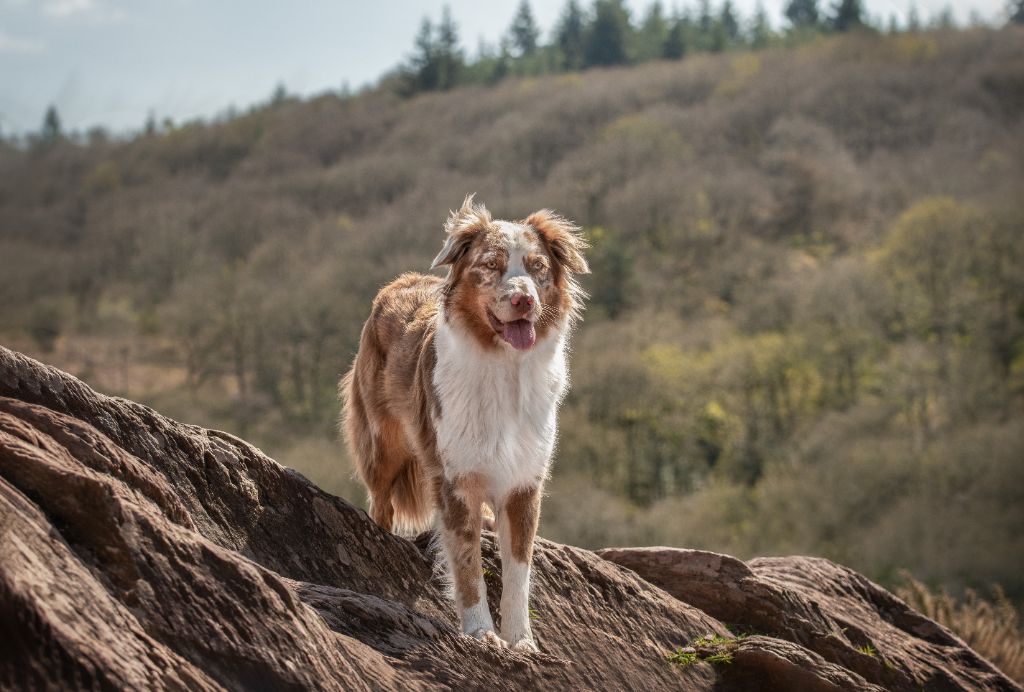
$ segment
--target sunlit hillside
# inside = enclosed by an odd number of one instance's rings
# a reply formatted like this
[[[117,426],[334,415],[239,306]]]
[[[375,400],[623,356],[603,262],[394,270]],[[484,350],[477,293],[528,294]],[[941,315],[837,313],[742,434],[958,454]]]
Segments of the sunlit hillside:
[[[903,567],[920,580],[952,590],[998,584],[1019,604],[1024,588],[1024,198],[1024,28],[825,37],[797,48],[691,56],[681,61],[531,78],[404,98],[387,89],[301,101],[283,99],[222,122],[158,129],[129,141],[41,139],[29,145],[0,144],[0,336],[4,343],[83,376],[100,389],[130,395],[180,419],[243,434],[334,492],[362,501],[335,433],[337,377],[348,367],[375,289],[403,270],[426,270],[439,246],[446,212],[472,191],[498,216],[516,218],[548,206],[580,222],[592,242],[589,306],[573,345],[573,382],[540,534],[579,545],[662,544],[706,548],[738,554],[809,553],[832,557],[889,584]]]

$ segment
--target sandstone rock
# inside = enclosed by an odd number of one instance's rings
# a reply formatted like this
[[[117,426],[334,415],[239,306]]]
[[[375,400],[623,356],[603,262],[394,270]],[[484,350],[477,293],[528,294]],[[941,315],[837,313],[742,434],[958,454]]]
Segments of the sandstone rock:
[[[758,558],[745,563],[729,556],[703,551],[656,547],[598,550],[601,557],[634,570],[638,575],[741,632],[752,632],[797,644],[833,664],[883,688],[891,690],[1013,690],[1021,689],[944,627],[915,612],[894,595],[854,571],[821,558],[802,557]],[[838,689],[848,684],[837,678]],[[743,641],[743,647],[760,636]],[[763,667],[772,665],[765,659]]]
[[[672,583],[662,584],[639,565],[623,567],[588,551],[540,540],[537,548],[533,605],[541,653],[530,655],[496,649],[460,635],[452,606],[435,576],[428,540],[409,541],[380,531],[360,509],[326,493],[231,435],[174,422],[139,404],[98,394],[73,377],[0,347],[0,689],[274,689],[489,688],[742,690],[747,689],[874,689],[871,665],[838,656],[813,637],[787,637],[785,628],[733,642],[725,623],[741,621],[687,600]],[[822,594],[869,593],[874,600],[848,613],[845,625],[870,634],[894,598],[852,572],[835,567],[810,574]],[[943,629],[908,610],[888,639],[877,638],[879,651],[912,651],[921,636],[946,647]],[[928,678],[962,689],[970,675],[979,674],[992,689],[1013,689],[1012,684],[965,647],[957,643],[959,659],[948,660],[949,676]],[[730,663],[673,664],[665,658],[671,651],[707,634],[728,642]],[[781,603],[767,587],[735,601],[797,620],[815,612],[798,597]],[[494,611],[500,596],[500,562],[489,534],[484,539],[486,575]],[[740,575],[721,574],[722,589],[743,592]],[[771,577],[786,584],[784,559]]]

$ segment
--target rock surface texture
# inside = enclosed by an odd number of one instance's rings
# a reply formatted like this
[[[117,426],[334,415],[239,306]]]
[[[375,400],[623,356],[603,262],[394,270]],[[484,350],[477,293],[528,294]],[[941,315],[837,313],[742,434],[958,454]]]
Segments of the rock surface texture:
[[[543,653],[528,655],[495,648],[460,635],[453,608],[436,576],[427,540],[412,542],[380,531],[359,508],[328,494],[231,435],[174,422],[141,405],[96,393],[72,376],[0,347],[0,689],[475,689],[894,690],[1021,689],[954,636],[856,573],[826,561],[806,558],[773,558],[743,563],[727,556],[664,548],[587,551],[542,540],[537,545],[533,593],[534,629]],[[485,572],[494,611],[500,596],[500,562],[489,534],[485,541]],[[696,641],[692,655],[670,662],[666,655]]]

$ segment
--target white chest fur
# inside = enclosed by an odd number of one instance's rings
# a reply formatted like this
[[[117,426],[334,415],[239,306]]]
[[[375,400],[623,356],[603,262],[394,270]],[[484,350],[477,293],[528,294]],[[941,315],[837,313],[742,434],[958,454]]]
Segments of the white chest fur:
[[[445,476],[450,479],[469,473],[479,473],[488,481],[490,498],[499,499],[515,488],[537,484],[546,474],[556,438],[557,409],[567,383],[564,334],[551,335],[526,353],[504,348],[497,352],[485,351],[457,325],[451,325],[440,314],[435,343],[437,358],[433,380],[441,405],[441,418],[435,421],[439,448]]]

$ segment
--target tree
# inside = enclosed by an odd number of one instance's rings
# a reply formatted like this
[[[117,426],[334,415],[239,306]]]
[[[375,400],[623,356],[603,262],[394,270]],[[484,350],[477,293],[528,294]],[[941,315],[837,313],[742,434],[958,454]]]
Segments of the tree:
[[[819,22],[819,12],[817,4],[817,0],[790,0],[785,10],[785,15],[789,20],[794,28],[816,27]]]
[[[288,97],[287,91],[283,82],[279,82],[275,87],[272,93],[270,101],[272,106],[278,106],[287,101]]]
[[[772,32],[769,20],[765,9],[763,3],[759,0],[757,4],[750,28],[750,42],[752,47],[756,49],[764,48],[768,45]]]
[[[434,28],[429,18],[424,17],[419,30],[414,41],[414,54],[410,59],[408,80],[410,93],[438,89],[439,75],[436,46],[434,40]]]
[[[151,137],[155,135],[157,131],[157,122],[155,114],[151,109],[147,115],[144,126],[144,136]]]
[[[654,59],[662,56],[664,45],[669,32],[669,24],[664,15],[660,1],[656,0],[649,7],[637,35],[635,56],[638,61],[644,61]]]
[[[863,13],[860,0],[839,0],[838,4],[834,8],[834,14],[830,21],[832,28],[839,32],[846,32],[859,26],[863,25]]]
[[[935,18],[933,21],[933,25],[937,28],[944,29],[950,29],[955,28],[955,21],[952,9],[947,3]]]
[[[921,23],[919,14],[915,3],[911,3],[908,10],[907,26],[907,30],[911,32],[918,32],[921,28]]]
[[[1011,23],[1024,24],[1024,0],[1010,0],[1008,7],[1009,20]]]
[[[696,35],[695,48],[698,50],[707,50],[711,48],[713,41],[713,34],[716,22],[711,13],[710,0],[700,0],[697,20],[696,23]]]
[[[459,43],[457,26],[452,18],[449,6],[445,6],[439,23],[436,30],[428,18],[424,18],[414,42],[414,51],[406,71],[407,91],[412,94],[422,91],[450,89],[459,83],[463,66],[463,55]]]
[[[62,138],[62,131],[61,122],[55,105],[50,105],[45,114],[41,134],[42,140],[46,142],[53,142]]]
[[[739,25],[731,0],[725,0],[720,11],[719,23],[726,43],[731,45],[736,43],[740,36]]]
[[[450,7],[446,5],[443,10],[439,26],[436,46],[438,67],[438,88],[445,90],[452,88],[458,84],[459,79],[463,65],[463,55],[459,43],[457,26],[452,17]]]
[[[561,58],[562,68],[568,70],[574,70],[582,68],[584,63],[584,17],[576,0],[569,0],[556,30],[556,44]]]
[[[512,45],[519,57],[532,56],[536,51],[540,32],[535,22],[528,0],[523,0],[519,6],[508,32]]]
[[[620,0],[595,0],[594,18],[587,33],[584,51],[584,63],[586,67],[625,64],[628,59],[626,47],[630,28],[627,11]]]
[[[672,60],[679,59],[685,56],[687,49],[687,38],[689,26],[689,22],[687,16],[677,16],[672,23],[662,49],[662,57]]]

